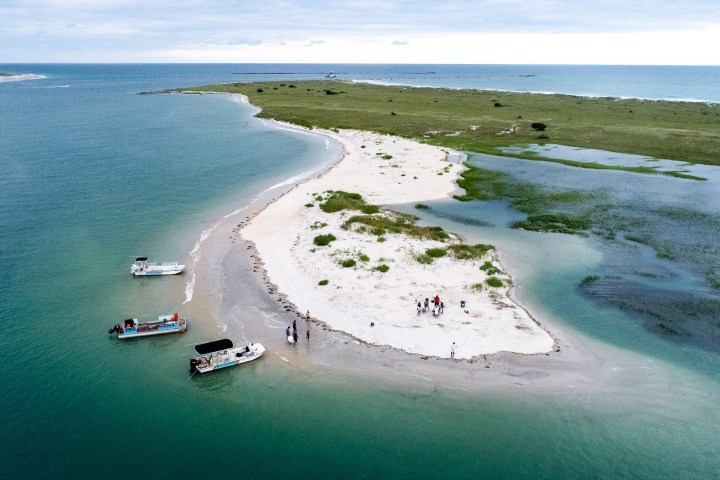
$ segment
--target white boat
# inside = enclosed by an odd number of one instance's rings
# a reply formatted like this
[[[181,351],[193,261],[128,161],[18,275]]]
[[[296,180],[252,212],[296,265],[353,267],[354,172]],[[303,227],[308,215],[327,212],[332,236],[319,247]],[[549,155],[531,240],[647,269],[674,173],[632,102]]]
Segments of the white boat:
[[[185,333],[187,326],[187,319],[179,317],[177,313],[173,315],[160,316],[157,321],[153,321],[141,323],[136,318],[127,319],[121,324],[117,324],[107,331],[110,334],[117,333],[117,338],[121,339],[177,333]]]
[[[155,262],[148,262],[148,257],[137,257],[135,261],[131,266],[131,273],[137,276],[146,276],[167,275],[180,274],[184,269],[186,265],[181,265],[176,262],[159,263]]]
[[[336,78],[336,73],[332,71],[325,76],[325,78],[332,79]]]
[[[198,355],[190,360],[190,372],[205,373],[220,369],[237,365],[257,359],[265,352],[265,348],[259,343],[252,343],[239,347],[234,347],[233,342],[228,339],[222,339],[196,345],[195,350]]]

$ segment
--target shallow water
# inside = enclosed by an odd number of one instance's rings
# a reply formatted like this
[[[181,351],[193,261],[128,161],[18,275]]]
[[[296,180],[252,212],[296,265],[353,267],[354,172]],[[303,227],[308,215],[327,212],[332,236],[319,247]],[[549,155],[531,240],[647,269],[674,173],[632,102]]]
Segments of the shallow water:
[[[541,320],[551,320],[592,352],[587,370],[573,376],[574,384],[548,387],[542,380],[566,378],[548,367],[555,357],[531,357],[538,367],[528,376],[500,366],[473,369],[478,388],[466,392],[447,382],[389,373],[386,380],[331,366],[301,369],[281,350],[238,370],[202,377],[188,375],[189,345],[222,335],[220,323],[240,339],[288,319],[249,274],[223,272],[223,283],[248,303],[191,319],[188,334],[121,343],[105,333],[113,323],[133,315],[145,319],[173,311],[192,312],[198,298],[185,305],[194,262],[209,258],[200,241],[226,213],[248,206],[287,179],[315,172],[336,154],[322,139],[280,130],[252,119],[252,110],[226,96],[134,95],[139,91],[238,79],[236,66],[152,66],[55,65],[32,69],[48,79],[0,85],[0,235],[3,280],[0,285],[0,346],[5,362],[0,374],[0,435],[7,449],[0,459],[1,478],[150,478],[255,475],[271,478],[403,477],[650,478],[673,476],[711,478],[718,473],[718,354],[648,332],[634,313],[595,300],[576,287],[587,274],[619,275],[654,287],[664,276],[629,275],[633,262],[651,269],[670,268],[669,283],[693,292],[705,284],[689,259],[662,263],[647,247],[629,248],[628,262],[609,262],[627,242],[607,243],[591,238],[515,231],[505,225],[520,215],[500,203],[434,203],[427,218],[475,241],[501,245],[503,261],[516,276],[516,296]],[[617,193],[626,204],[658,191],[657,199],[639,205],[680,206],[703,214],[686,220],[697,227],[716,214],[713,190],[697,191],[699,183],[652,176],[654,184],[636,183]],[[488,158],[488,165],[558,188],[581,181],[565,167]],[[131,278],[128,270],[133,256],[188,262],[188,274],[170,278]],[[690,231],[688,243],[704,254],[703,229]],[[606,189],[602,176],[581,179],[594,187]],[[353,352],[353,344],[335,340],[343,350]],[[248,323],[259,314],[261,326]]]

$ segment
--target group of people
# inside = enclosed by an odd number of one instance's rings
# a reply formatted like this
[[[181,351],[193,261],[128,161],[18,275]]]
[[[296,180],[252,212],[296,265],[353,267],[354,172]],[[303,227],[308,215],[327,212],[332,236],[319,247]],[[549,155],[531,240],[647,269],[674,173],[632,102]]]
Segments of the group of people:
[[[297,329],[297,322],[298,321],[294,320],[292,326],[292,334],[290,330],[290,326],[287,327],[285,331],[285,336],[287,339],[288,343],[297,344],[299,336]],[[309,341],[310,337],[310,328],[308,323],[306,334],[306,341]],[[305,316],[307,323],[310,319],[310,313],[308,309]]]
[[[436,295],[432,301],[433,305],[432,310],[433,317],[437,317],[444,312],[444,302],[441,302],[439,297],[436,293]],[[425,313],[430,310],[430,299],[426,298],[422,304],[419,300],[417,303],[417,316],[421,316],[421,313]]]

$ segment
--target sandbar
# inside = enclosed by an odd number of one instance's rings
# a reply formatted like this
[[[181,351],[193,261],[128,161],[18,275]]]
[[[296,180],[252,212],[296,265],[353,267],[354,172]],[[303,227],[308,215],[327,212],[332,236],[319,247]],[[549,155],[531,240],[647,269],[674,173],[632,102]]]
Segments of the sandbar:
[[[381,242],[376,235],[341,226],[356,210],[326,213],[318,207],[333,191],[357,192],[368,203],[392,210],[392,205],[445,199],[459,191],[455,181],[462,170],[461,153],[424,144],[398,137],[353,130],[314,130],[313,132],[331,137],[343,145],[344,155],[340,162],[318,177],[307,180],[264,208],[240,229],[241,238],[253,243],[269,279],[302,314],[309,311],[313,320],[349,335],[358,341],[428,357],[449,358],[455,342],[455,359],[470,359],[481,355],[498,353],[539,354],[553,351],[556,340],[508,295],[512,284],[493,250],[481,259],[459,260],[448,256],[434,259],[431,264],[422,264],[415,259],[428,248],[441,248],[463,240],[452,234],[450,242],[416,239],[403,234],[385,233]],[[444,304],[444,312],[436,316],[429,310],[418,313],[416,304],[437,295]],[[490,261],[505,284],[499,288],[488,287],[484,282],[488,276],[479,266]],[[313,244],[314,236],[329,233],[337,237],[328,247]],[[350,258],[358,259],[353,267],[343,267],[339,262]],[[375,268],[384,264],[390,268],[384,273]],[[391,215],[383,211],[376,215]]]

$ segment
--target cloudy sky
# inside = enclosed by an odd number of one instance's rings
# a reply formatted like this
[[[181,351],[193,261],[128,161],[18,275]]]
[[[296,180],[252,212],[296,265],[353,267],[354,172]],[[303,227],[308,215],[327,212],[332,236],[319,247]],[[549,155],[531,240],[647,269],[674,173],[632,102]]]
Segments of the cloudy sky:
[[[720,65],[720,0],[403,0],[399,1],[355,0],[172,0],[0,0],[0,63],[51,62],[185,62],[404,63],[520,63]]]

